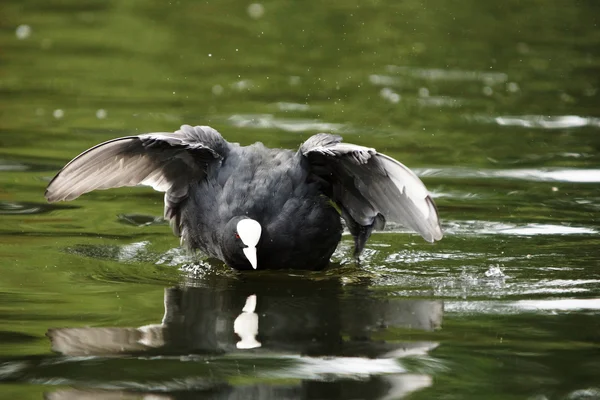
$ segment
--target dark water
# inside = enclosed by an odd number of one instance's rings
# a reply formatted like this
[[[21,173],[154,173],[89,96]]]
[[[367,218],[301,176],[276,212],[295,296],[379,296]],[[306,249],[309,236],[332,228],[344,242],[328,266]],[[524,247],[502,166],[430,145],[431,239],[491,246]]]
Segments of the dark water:
[[[13,399],[188,399],[433,399],[600,399],[600,7],[598,1],[464,1],[271,2],[251,4],[233,1],[2,1],[0,16],[0,396]],[[154,131],[173,131],[182,123],[213,125],[230,141],[294,148],[318,131],[341,133],[348,142],[375,147],[414,168],[437,199],[446,237],[434,246],[399,228],[372,236],[360,267],[351,260],[351,239],[344,237],[331,268],[321,273],[236,273],[221,265],[187,257],[161,218],[163,196],[145,187],[88,193],[76,202],[48,205],[42,196],[46,183],[62,165],[85,148],[117,136]]]

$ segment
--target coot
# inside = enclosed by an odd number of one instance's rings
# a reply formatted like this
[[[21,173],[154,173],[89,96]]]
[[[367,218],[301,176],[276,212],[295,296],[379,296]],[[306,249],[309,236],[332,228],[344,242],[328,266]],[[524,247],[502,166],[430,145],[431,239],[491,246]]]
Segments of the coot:
[[[322,133],[310,137],[296,152],[284,149],[270,149],[259,143],[246,146],[228,142],[212,127],[184,125],[174,133],[153,133],[114,139],[87,150],[68,163],[53,179],[48,186],[45,195],[49,202],[72,200],[92,190],[127,186],[148,185],[164,194],[164,214],[175,234],[191,249],[198,249],[236,269],[321,269],[328,265],[330,258],[341,238],[343,219],[354,238],[354,254],[358,258],[374,228],[382,230],[387,220],[398,223],[417,231],[426,241],[433,242],[442,238],[438,212],[424,185],[415,174],[401,163],[371,148],[345,143],[340,136]]]

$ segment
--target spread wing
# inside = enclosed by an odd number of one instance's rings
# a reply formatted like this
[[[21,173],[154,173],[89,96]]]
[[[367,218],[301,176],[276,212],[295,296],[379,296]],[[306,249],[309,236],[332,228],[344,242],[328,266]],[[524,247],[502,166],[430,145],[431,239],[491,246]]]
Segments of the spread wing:
[[[52,180],[46,189],[45,196],[49,202],[73,200],[85,193],[95,190],[129,186],[144,185],[151,186],[158,191],[165,192],[165,217],[171,219],[176,216],[179,203],[187,197],[189,184],[204,178],[208,164],[221,160],[226,156],[228,144],[217,131],[209,127],[184,125],[175,133],[154,133],[119,138],[102,143],[82,153],[67,164]],[[175,233],[179,234],[179,220],[173,226]]]
[[[386,220],[398,223],[415,230],[426,240],[430,242],[441,239],[443,235],[436,207],[426,188],[419,178],[408,168],[396,160],[378,152],[374,149],[342,142],[342,137],[326,134],[317,134],[308,139],[300,148],[300,152],[308,160],[312,173],[330,187],[328,195],[342,208],[342,214],[354,236],[362,227],[382,228]],[[369,229],[365,240],[371,234]]]

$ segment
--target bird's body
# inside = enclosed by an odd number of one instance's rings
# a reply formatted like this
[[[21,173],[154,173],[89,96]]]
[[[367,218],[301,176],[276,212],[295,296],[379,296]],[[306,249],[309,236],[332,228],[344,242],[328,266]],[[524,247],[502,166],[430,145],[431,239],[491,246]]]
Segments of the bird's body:
[[[261,142],[245,147],[232,145],[225,161],[217,168],[206,173],[209,178],[193,184],[188,198],[181,206],[182,239],[190,248],[201,249],[210,255],[240,269],[252,268],[244,258],[239,260],[220,246],[224,239],[222,233],[231,234],[226,230],[213,227],[225,227],[230,220],[243,216],[256,220],[263,227],[260,243],[257,249],[260,268],[271,269],[289,268],[294,269],[320,269],[326,266],[340,239],[342,230],[339,213],[331,204],[328,198],[322,195],[318,183],[309,181],[309,172],[301,167],[302,159],[298,154],[288,150],[266,148]]]
[[[409,170],[397,161],[366,147],[341,143],[341,137],[324,134],[313,135],[296,152],[283,149],[269,149],[260,143],[244,146],[228,142],[211,127],[193,127],[185,125],[173,133],[157,133],[116,139],[99,145],[81,154],[64,167],[47,187],[46,196],[49,201],[71,200],[91,190],[145,184],[165,193],[165,216],[170,222],[174,232],[190,249],[198,249],[236,269],[321,269],[325,267],[341,238],[342,217],[355,239],[355,256],[360,254],[373,229],[382,229],[387,220],[402,223],[416,230],[428,241],[440,240],[442,236],[436,208],[420,180]]]

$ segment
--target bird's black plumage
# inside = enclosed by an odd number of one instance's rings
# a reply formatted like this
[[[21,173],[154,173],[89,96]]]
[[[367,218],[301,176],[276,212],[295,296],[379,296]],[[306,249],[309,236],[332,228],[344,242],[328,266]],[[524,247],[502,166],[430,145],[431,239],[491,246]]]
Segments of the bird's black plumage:
[[[341,238],[342,217],[355,239],[355,255],[360,254],[373,229],[382,229],[387,221],[397,222],[415,230],[430,242],[443,238],[437,210],[421,181],[401,163],[370,148],[340,142],[342,137],[326,134],[317,134],[308,139],[297,152],[283,149],[269,149],[259,142],[246,147],[227,142],[216,130],[209,127],[184,125],[175,133],[157,133],[114,139],[91,148],[68,163],[51,181],[46,191],[48,201],[72,200],[91,190],[145,184],[165,193],[165,216],[170,222],[174,232],[190,249],[199,249],[237,269],[320,269],[325,267]]]

